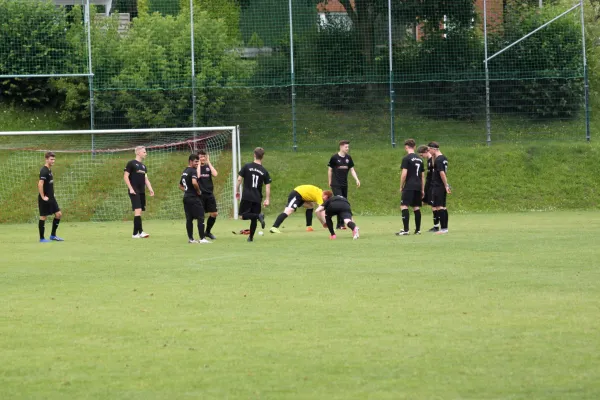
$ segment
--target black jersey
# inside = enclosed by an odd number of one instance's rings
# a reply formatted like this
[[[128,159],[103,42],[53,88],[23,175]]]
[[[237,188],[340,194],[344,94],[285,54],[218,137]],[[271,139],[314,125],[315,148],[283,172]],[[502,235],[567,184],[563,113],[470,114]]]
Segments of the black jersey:
[[[407,170],[406,179],[404,185],[403,190],[410,190],[421,191],[422,189],[423,161],[416,153],[412,153],[405,156],[402,161],[401,168]]]
[[[51,170],[46,166],[45,166],[40,169],[39,179],[43,181],[43,189],[44,195],[52,199],[54,196],[53,175]]]
[[[191,167],[187,167],[183,172],[181,176],[180,183],[184,188],[184,197],[197,197],[199,196],[196,189],[193,185],[193,179],[197,179],[197,173],[196,169]]]
[[[434,187],[445,186],[441,178],[440,173],[441,171],[447,174],[448,164],[448,160],[444,155],[440,155],[435,158],[434,165],[434,171],[432,180],[431,184],[433,188]]]
[[[332,174],[331,187],[337,187],[348,186],[348,174],[350,169],[354,167],[353,161],[350,155],[346,154],[346,155],[342,157],[336,152],[330,159],[328,166],[333,169]]]
[[[139,194],[145,193],[145,182],[147,171],[146,166],[141,162],[134,159],[128,162],[124,170],[124,171],[129,172],[129,180],[131,185],[136,193]]]
[[[426,177],[425,186],[429,186],[431,183],[432,178],[434,170],[433,159],[433,157],[429,157],[427,160],[427,173]]]
[[[199,172],[198,181],[202,194],[213,194],[213,190],[214,188],[212,179],[211,168],[207,165],[199,165]]]
[[[323,203],[323,206],[325,210],[326,214],[330,214],[332,212],[336,212],[344,210],[350,211],[350,203],[345,197],[337,195],[338,196],[333,196]]]
[[[243,188],[242,199],[249,202],[261,203],[262,197],[262,188],[263,184],[271,184],[271,179],[269,173],[262,165],[252,162],[253,163],[248,163],[243,166],[238,175],[243,178]]]

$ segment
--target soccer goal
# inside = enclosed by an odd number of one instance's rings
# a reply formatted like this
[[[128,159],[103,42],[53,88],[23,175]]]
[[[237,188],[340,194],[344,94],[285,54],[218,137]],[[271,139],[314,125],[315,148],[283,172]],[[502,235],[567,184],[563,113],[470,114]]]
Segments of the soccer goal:
[[[127,189],[123,180],[124,167],[128,161],[135,158],[134,150],[136,146],[146,146],[147,156],[144,162],[148,169],[148,176],[154,188],[155,196],[148,200],[145,217],[159,219],[184,219],[181,194],[178,184],[181,173],[188,163],[188,154],[205,149],[219,175],[214,178],[215,194],[220,215],[237,218],[237,203],[235,197],[236,175],[241,166],[239,138],[239,127],[233,126],[218,127],[185,128],[127,129],[54,131],[0,132],[0,222],[28,222],[37,218],[37,186],[39,171],[45,162],[44,155],[48,150],[56,153],[56,162],[53,168],[55,192],[60,207],[70,219],[84,221],[107,221],[128,219],[132,216]]]

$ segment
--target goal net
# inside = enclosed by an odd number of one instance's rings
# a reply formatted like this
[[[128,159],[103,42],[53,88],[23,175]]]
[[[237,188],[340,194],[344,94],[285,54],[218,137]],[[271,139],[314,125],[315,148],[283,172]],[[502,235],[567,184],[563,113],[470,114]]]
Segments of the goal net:
[[[56,162],[53,168],[55,195],[61,208],[69,220],[84,221],[107,221],[131,219],[133,215],[123,176],[125,166],[128,161],[135,158],[134,150],[136,146],[145,146],[147,151],[146,163],[149,178],[155,191],[154,198],[147,197],[145,218],[164,219],[183,219],[182,194],[177,185],[182,171],[187,167],[189,154],[201,150],[206,150],[212,164],[218,171],[218,176],[213,178],[219,215],[237,218],[237,203],[234,198],[236,174],[240,166],[238,128],[233,126],[221,127],[69,131],[0,132],[0,223],[14,223],[29,222],[38,218],[37,187],[40,168],[45,164],[44,153],[50,150],[56,154]]]

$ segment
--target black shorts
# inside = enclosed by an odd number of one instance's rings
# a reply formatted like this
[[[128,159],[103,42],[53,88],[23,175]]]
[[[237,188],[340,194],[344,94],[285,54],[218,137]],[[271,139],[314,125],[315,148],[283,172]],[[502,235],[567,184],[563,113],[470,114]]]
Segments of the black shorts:
[[[203,208],[206,213],[210,213],[217,212],[217,205],[216,200],[213,194],[212,193],[210,194],[202,194],[201,196],[202,206]]]
[[[332,186],[331,188],[334,195],[338,196],[342,196],[346,198],[347,198],[348,190],[348,186]]]
[[[130,192],[129,195],[131,201],[132,207],[133,212],[137,209],[142,209],[142,211],[145,211],[145,207],[146,203],[145,193],[138,193],[134,195],[133,196]]]
[[[304,201],[302,197],[298,192],[294,190],[289,194],[287,202],[286,208],[291,208],[295,211],[304,204]]]
[[[261,203],[259,203],[248,201],[242,199],[240,202],[239,209],[239,215],[243,217],[244,217],[244,215],[249,213],[254,214],[260,214],[261,212]]]
[[[342,220],[347,219],[352,219],[352,215],[351,208],[347,205],[332,205],[327,208],[326,213],[326,217],[333,218],[331,217],[338,216],[338,218]]]
[[[444,186],[441,186],[437,187],[433,187],[431,191],[431,203],[432,207],[446,207],[446,198],[447,194],[446,190]]]
[[[425,195],[422,201],[423,205],[430,205],[431,199],[431,190],[430,186],[426,184],[424,189]]]
[[[204,211],[200,197],[184,197],[183,200],[185,214],[187,219],[204,219]]]
[[[422,207],[422,195],[420,190],[403,190],[401,198],[401,205],[411,207]]]
[[[42,196],[38,196],[38,200],[39,214],[41,216],[45,216],[52,215],[60,211],[59,205],[54,197],[49,197],[48,201],[44,201],[41,197]]]

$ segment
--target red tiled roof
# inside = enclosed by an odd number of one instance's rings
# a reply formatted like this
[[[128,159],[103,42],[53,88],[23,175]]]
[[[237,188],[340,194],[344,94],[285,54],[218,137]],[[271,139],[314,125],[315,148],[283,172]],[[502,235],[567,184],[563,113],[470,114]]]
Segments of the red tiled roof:
[[[346,13],[347,11],[343,6],[338,0],[326,0],[328,1],[317,4],[318,13],[319,12],[327,12],[342,13]],[[350,0],[351,5],[354,10],[355,7],[355,0]]]

